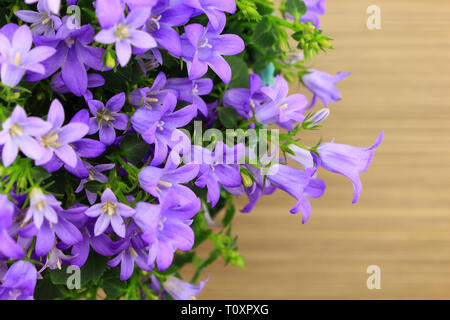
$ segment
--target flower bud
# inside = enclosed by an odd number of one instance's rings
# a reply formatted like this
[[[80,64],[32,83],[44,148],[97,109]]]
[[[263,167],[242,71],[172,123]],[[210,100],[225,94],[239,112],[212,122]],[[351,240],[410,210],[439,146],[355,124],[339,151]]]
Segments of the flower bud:
[[[106,54],[106,66],[109,68],[114,68],[116,65],[116,61],[115,56],[114,58],[112,54],[109,50]]]
[[[309,120],[308,118],[308,122],[312,122],[314,126],[320,123],[326,119],[329,115],[330,114],[330,110],[328,108],[324,108],[316,112]]]
[[[253,180],[246,174],[241,172],[242,182],[245,188],[250,188],[253,184]]]

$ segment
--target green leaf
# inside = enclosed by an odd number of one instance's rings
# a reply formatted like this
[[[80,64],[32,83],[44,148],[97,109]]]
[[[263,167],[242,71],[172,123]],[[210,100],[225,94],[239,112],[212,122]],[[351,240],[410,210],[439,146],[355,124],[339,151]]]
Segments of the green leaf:
[[[31,169],[31,175],[34,181],[42,181],[47,179],[51,177],[51,175],[45,168],[41,167],[35,167]]]
[[[269,51],[273,49],[274,45],[278,42],[276,36],[277,32],[270,19],[265,15],[262,20],[257,24],[254,30],[253,35],[252,42],[259,47],[265,49],[265,51]]]
[[[103,184],[99,182],[95,181],[89,181],[84,185],[85,189],[86,189],[91,192],[94,193],[102,192],[104,189]]]
[[[108,258],[100,255],[92,251],[91,252],[89,258],[86,263],[81,269],[81,286],[84,287],[90,282],[97,284],[105,271],[107,266]]]
[[[103,280],[103,284],[102,288],[109,299],[117,299],[124,295],[128,286],[128,281],[120,281],[120,273],[119,268],[115,268],[109,270],[104,273]]]
[[[218,116],[221,123],[227,128],[232,129],[237,127],[238,121],[240,117],[234,108],[230,107],[218,107],[217,110]]]
[[[132,163],[136,164],[141,162],[146,155],[149,149],[149,145],[144,141],[137,136],[139,135],[126,135],[120,143],[120,147],[121,153],[126,159]]]
[[[229,84],[228,83],[228,88],[248,88],[249,84],[249,78],[248,67],[246,63],[245,63],[243,59],[237,56],[229,56],[225,58],[231,67],[232,73],[232,78]]]
[[[37,300],[51,300],[62,297],[61,291],[58,288],[58,287],[54,285],[53,281],[51,281],[51,277],[45,276],[44,275],[43,279],[38,281],[36,287],[34,297]],[[64,285],[66,285],[66,282],[64,282]],[[51,271],[50,275],[53,273]]]
[[[287,0],[286,3],[286,11],[291,15],[297,20],[306,13],[307,9],[306,5],[305,5],[304,1],[300,0]]]

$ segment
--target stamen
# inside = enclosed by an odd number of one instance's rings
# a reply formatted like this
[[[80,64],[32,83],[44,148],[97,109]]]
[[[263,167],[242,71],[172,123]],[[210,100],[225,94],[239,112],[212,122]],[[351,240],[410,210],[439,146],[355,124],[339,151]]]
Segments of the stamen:
[[[114,34],[119,40],[123,40],[131,37],[130,31],[128,25],[125,25],[119,24]]]
[[[23,135],[24,131],[20,125],[16,123],[15,123],[10,127],[9,132],[9,134],[14,138],[19,137]]]
[[[20,52],[17,52],[16,54],[13,62],[15,66],[20,66],[21,63],[21,59]]]
[[[114,203],[110,201],[107,201],[102,207],[103,212],[111,216],[115,215],[117,211],[117,205]]]
[[[160,180],[158,183],[159,185],[169,188],[170,186],[171,188],[173,184],[171,183]]]
[[[41,141],[44,147],[47,148],[52,148],[54,149],[60,147],[61,145],[62,144],[58,143],[59,136],[58,134],[54,132],[50,132],[50,133],[46,135],[41,137]]]
[[[112,112],[105,108],[104,109],[98,110],[96,116],[96,122],[97,122],[99,126],[109,126],[115,119],[115,118],[112,113]]]

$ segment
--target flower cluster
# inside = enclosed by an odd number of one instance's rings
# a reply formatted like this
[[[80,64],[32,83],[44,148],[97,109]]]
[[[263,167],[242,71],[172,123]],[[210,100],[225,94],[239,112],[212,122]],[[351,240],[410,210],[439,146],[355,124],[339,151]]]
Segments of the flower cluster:
[[[207,280],[197,286],[179,279],[178,269],[197,258],[198,271],[193,282],[208,263],[190,253],[207,238],[215,244],[214,256],[222,255],[227,262],[242,266],[229,225],[233,211],[232,196],[246,195],[250,203],[241,211],[250,213],[262,196],[281,190],[296,199],[290,213],[300,214],[303,224],[311,217],[311,198],[321,198],[326,187],[318,172],[323,169],[346,176],[353,184],[353,202],[358,201],[362,190],[360,174],[368,169],[376,148],[383,140],[383,132],[371,147],[362,148],[329,142],[310,147],[301,144],[294,138],[300,131],[316,129],[330,115],[328,105],[342,99],[336,84],[350,74],[340,72],[335,77],[321,71],[302,69],[304,61],[280,61],[285,52],[266,54],[256,38],[250,45],[248,32],[239,27],[247,11],[237,8],[235,0],[98,0],[94,1],[24,0],[21,10],[14,11],[16,21],[0,28],[1,110],[0,148],[2,163],[0,172],[0,299],[33,299],[37,281],[48,276],[55,285],[61,285],[54,275],[67,266],[85,267],[91,263],[102,270],[105,280],[91,279],[90,290],[60,291],[64,298],[79,298],[103,285],[108,298],[189,299],[200,292]],[[324,40],[318,38],[319,14],[325,14],[325,1],[305,1],[307,12],[286,11],[286,24],[305,35],[312,29],[322,48]],[[288,76],[298,71],[313,96],[311,102],[302,94],[289,94]],[[64,9],[77,4],[91,14],[82,26],[76,16],[62,15]],[[228,212],[222,223],[224,233],[211,231],[216,214],[225,206]],[[248,130],[241,140],[225,141],[219,136],[231,129]],[[107,278],[126,283],[113,293],[108,291]],[[259,20],[274,23],[280,18],[271,15],[263,17],[250,17],[249,21]],[[280,127],[285,133],[264,135],[270,126]],[[199,143],[195,136],[202,129],[209,130]],[[254,143],[271,145],[272,149],[265,152]],[[313,113],[318,98],[325,107]],[[267,73],[267,66],[272,66],[278,75]],[[302,169],[289,164],[288,159],[300,164]],[[285,8],[299,7],[289,0]],[[36,11],[29,5],[37,2]],[[254,30],[263,28],[257,23]]]

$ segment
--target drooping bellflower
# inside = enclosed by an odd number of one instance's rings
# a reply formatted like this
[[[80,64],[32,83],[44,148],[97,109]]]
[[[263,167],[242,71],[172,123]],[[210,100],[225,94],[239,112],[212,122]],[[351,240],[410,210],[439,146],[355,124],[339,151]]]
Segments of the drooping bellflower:
[[[328,143],[322,143],[317,150],[321,160],[321,166],[327,170],[336,173],[341,174],[350,179],[353,185],[354,196],[352,202],[355,203],[359,200],[360,195],[362,191],[362,183],[359,174],[365,172],[369,167],[372,161],[376,149],[381,143],[384,137],[384,133],[381,132],[376,141],[371,147],[365,148],[361,148],[332,142]]]

